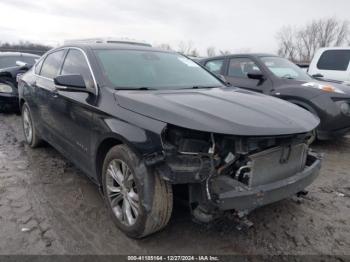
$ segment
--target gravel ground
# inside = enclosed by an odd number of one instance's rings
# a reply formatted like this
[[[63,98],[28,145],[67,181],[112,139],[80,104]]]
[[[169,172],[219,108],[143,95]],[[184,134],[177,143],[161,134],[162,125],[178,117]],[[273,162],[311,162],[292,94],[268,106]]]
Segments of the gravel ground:
[[[301,203],[288,199],[262,208],[251,213],[249,217],[255,226],[248,230],[238,231],[231,220],[222,220],[207,226],[193,223],[187,209],[180,205],[176,205],[169,225],[161,232],[145,239],[136,241],[126,237],[113,225],[96,186],[87,179],[82,173],[50,146],[46,146],[38,149],[30,149],[24,144],[20,117],[15,115],[0,115],[0,254],[172,254],[262,254],[266,255],[283,254],[301,255],[306,254],[350,255],[350,137],[336,141],[315,143],[314,149],[326,155],[320,176],[309,189],[309,194]]]

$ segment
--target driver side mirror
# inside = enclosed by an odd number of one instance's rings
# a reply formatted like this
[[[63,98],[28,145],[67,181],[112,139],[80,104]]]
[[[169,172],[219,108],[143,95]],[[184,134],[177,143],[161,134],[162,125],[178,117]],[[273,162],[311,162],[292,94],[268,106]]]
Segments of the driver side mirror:
[[[249,73],[247,74],[248,78],[262,81],[265,80],[265,76],[261,73],[257,72],[251,72],[253,73]]]
[[[72,74],[70,75],[60,75],[54,78],[54,83],[57,87],[59,90],[71,92],[81,92],[92,93],[92,91],[88,90],[86,86],[85,82],[83,78],[80,74]]]

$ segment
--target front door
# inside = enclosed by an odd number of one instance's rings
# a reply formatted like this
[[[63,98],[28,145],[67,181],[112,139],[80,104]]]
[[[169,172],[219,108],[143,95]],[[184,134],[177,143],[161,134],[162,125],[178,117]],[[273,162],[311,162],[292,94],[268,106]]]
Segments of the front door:
[[[272,82],[266,77],[262,80],[252,79],[248,77],[248,74],[264,74],[255,62],[249,58],[238,57],[236,58],[229,58],[225,75],[225,79],[232,85],[238,87],[254,91],[263,93],[267,93],[271,90],[272,86]]]

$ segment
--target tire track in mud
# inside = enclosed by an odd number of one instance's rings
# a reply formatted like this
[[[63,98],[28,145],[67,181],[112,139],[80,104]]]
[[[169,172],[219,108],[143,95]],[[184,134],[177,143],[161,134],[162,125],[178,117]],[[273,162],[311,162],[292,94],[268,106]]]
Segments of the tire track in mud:
[[[0,121],[0,181],[0,212],[1,216],[0,223],[1,224],[0,231],[0,253],[32,254],[47,253],[53,253],[61,248],[55,241],[56,236],[52,232],[46,218],[35,212],[31,198],[28,163],[26,155],[24,153],[24,145],[23,141],[19,141],[15,134],[19,131],[5,124],[4,121]]]

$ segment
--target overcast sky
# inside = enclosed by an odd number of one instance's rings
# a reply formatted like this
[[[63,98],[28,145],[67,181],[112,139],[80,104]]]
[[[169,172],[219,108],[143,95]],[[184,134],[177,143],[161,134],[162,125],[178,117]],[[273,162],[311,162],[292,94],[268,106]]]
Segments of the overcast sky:
[[[311,20],[326,17],[336,17],[340,19],[350,19],[350,0],[293,0],[289,1],[277,0],[167,0],[37,0],[0,0],[0,42],[26,40],[58,46],[66,39],[93,37],[127,37],[132,39],[143,40],[153,44],[168,43],[177,49],[180,41],[191,41],[203,56],[207,47],[214,46],[218,50],[266,52],[276,52],[277,48],[275,38],[277,32],[283,25],[302,25]]]

